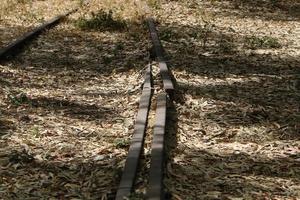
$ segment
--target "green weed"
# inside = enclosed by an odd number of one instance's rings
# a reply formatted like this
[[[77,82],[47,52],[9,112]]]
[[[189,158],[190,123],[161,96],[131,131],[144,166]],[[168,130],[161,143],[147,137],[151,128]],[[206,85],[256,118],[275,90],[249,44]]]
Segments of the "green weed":
[[[116,56],[120,51],[124,50],[124,44],[120,42],[119,42],[114,46],[113,51],[114,56]]]
[[[104,56],[103,58],[103,62],[105,65],[109,64],[113,61],[113,57],[111,56]]]
[[[114,144],[116,147],[117,148],[127,148],[129,145],[129,141],[127,139],[117,138],[119,139],[115,139]]]
[[[26,103],[30,103],[30,100],[25,93],[21,92],[21,93],[15,95],[13,94],[8,94],[8,98],[9,98],[12,104],[19,106]]]
[[[171,29],[166,29],[162,31],[161,31],[160,35],[160,39],[168,42],[172,41],[172,39],[175,39],[179,37],[179,35]]]
[[[39,127],[37,126],[36,126],[32,127],[32,129],[30,131],[30,132],[34,137],[38,137],[42,134],[40,134]]]
[[[208,40],[209,36],[212,32],[214,27],[214,24],[205,21],[205,22],[204,26],[200,29],[198,37],[200,37],[202,41],[202,44],[203,48],[207,48],[206,47]]]
[[[79,7],[83,7],[84,3],[84,0],[78,0],[78,3]]]

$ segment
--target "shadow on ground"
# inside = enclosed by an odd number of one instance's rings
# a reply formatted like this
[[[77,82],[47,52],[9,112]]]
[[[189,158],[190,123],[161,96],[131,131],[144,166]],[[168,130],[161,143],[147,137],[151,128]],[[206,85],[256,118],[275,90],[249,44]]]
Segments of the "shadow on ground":
[[[120,175],[121,169],[115,166],[124,157],[112,158],[106,157],[103,161],[95,161],[88,159],[85,162],[74,160],[68,162],[60,161],[61,158],[65,160],[72,157],[72,153],[60,155],[62,157],[52,157],[49,155],[45,160],[37,159],[24,150],[20,151],[13,150],[6,158],[7,160],[1,160],[2,163],[9,162],[11,167],[2,167],[5,169],[1,176],[7,180],[1,186],[15,188],[7,194],[2,194],[8,198],[26,199],[27,198],[44,198],[46,194],[53,198],[65,198],[66,196],[72,198],[95,199],[99,198],[113,199],[113,194],[115,193],[116,187],[113,186],[111,190],[107,190],[107,185],[117,185]],[[26,182],[17,181],[18,187],[14,187],[19,176],[25,176]],[[4,185],[6,184],[13,184],[11,185]]]
[[[279,0],[268,0],[264,1],[260,0],[230,0],[226,1],[215,1],[203,6],[215,8],[218,10],[215,14],[226,16],[237,16],[242,18],[246,18],[248,17],[256,19],[257,18],[273,21],[285,21],[298,20],[300,17],[300,5],[298,1],[292,0],[285,1]],[[220,12],[221,9],[221,14]]]
[[[299,126],[300,122],[299,114],[299,101],[300,97],[299,86],[299,57],[291,56],[286,53],[273,53],[271,47],[258,50],[246,49],[243,43],[245,36],[232,33],[224,32],[215,27],[207,34],[207,38],[203,38],[204,28],[199,26],[182,26],[178,24],[160,24],[160,30],[164,45],[169,57],[169,63],[178,82],[178,90],[182,92],[186,101],[202,103],[204,98],[206,104],[202,106],[196,103],[192,105],[188,103],[175,105],[179,111],[179,131],[176,138],[187,142],[173,142],[178,144],[172,151],[166,181],[166,185],[173,195],[174,199],[187,196],[191,199],[228,199],[249,197],[249,199],[270,198],[286,198],[298,196],[299,175],[297,175],[300,169],[298,165],[297,154],[286,156],[270,158],[262,153],[262,156],[241,153],[224,155],[221,148],[219,153],[210,153],[209,147],[203,147],[204,151],[194,147],[206,142],[211,142],[210,149],[217,143],[227,145],[239,143],[244,144],[254,143],[263,146],[265,142],[274,144],[288,142],[297,153],[297,148],[292,146],[300,140]],[[215,137],[209,130],[205,130],[205,123],[213,129],[219,127],[224,131]],[[254,136],[241,138],[241,136],[249,131],[255,132]],[[246,131],[237,137],[235,133],[242,129]],[[229,135],[228,130],[232,131],[233,135]],[[216,107],[210,108],[211,104]],[[286,151],[283,147],[282,153]],[[203,45],[205,39],[205,48]]]
[[[4,117],[2,116],[0,116],[0,132],[0,137],[5,135],[8,134],[8,131],[11,131],[15,129],[12,122],[8,120],[4,119],[1,119],[2,118]],[[0,111],[0,115],[2,115],[1,113]]]
[[[47,110],[59,112],[63,111],[64,115],[68,116],[67,117],[83,119],[88,120],[95,120],[99,119],[104,120],[108,118],[113,118],[117,116],[119,112],[116,109],[107,107],[99,107],[95,105],[92,105],[74,102],[66,100],[51,98],[43,97],[38,98],[30,99],[30,104],[34,107],[41,107],[46,109],[44,110]]]
[[[184,33],[192,33],[200,29],[199,27],[175,26],[170,27],[162,27],[162,31],[172,29],[176,33],[183,33],[183,36],[175,35],[175,39],[166,41],[164,43],[169,54],[170,65],[178,74],[178,89],[195,98],[204,98],[214,100],[218,106],[217,110],[207,115],[207,118],[214,120],[220,124],[225,124],[235,126],[251,126],[255,124],[260,124],[277,123],[284,128],[285,135],[282,139],[292,138],[298,140],[300,137],[298,130],[300,122],[298,114],[299,86],[299,79],[300,71],[298,67],[299,58],[285,55],[273,55],[270,53],[257,53],[253,50],[250,54],[243,50],[235,47],[240,45],[241,40],[234,40],[234,38],[242,38],[235,35],[225,35],[227,42],[232,43],[227,45],[233,48],[225,52],[223,47],[220,43],[224,37],[224,33],[212,32],[208,38],[209,42],[205,48],[200,44],[190,40],[188,35],[184,35]],[[187,46],[185,42],[178,42],[184,39],[191,44]],[[203,79],[199,82],[192,79]]]
[[[220,155],[204,150],[197,150],[187,149],[186,151],[185,164],[179,162],[173,163],[170,169],[173,173],[169,173],[173,180],[174,185],[169,186],[180,196],[184,194],[188,194],[190,199],[222,199],[239,198],[247,196],[251,199],[254,198],[285,198],[289,196],[298,196],[297,192],[293,191],[299,184],[299,177],[298,173],[300,169],[298,164],[294,162],[292,157],[281,158],[273,160],[266,157],[255,157],[243,153],[239,154]],[[287,183],[290,189],[285,189]]]
[[[6,152],[0,157],[3,168],[1,188],[5,188],[2,196],[6,198],[20,199],[33,198],[45,198],[49,195],[56,199],[67,198],[94,199],[112,199],[118,185],[122,166],[125,156],[120,148],[116,147],[114,139],[119,138],[130,137],[131,130],[121,134],[111,130],[118,130],[125,126],[131,129],[131,111],[125,109],[135,109],[135,96],[139,90],[136,74],[141,74],[148,60],[147,42],[143,40],[148,37],[143,28],[138,31],[130,29],[121,32],[81,31],[75,28],[70,31],[58,26],[52,30],[45,33],[35,40],[20,54],[12,59],[5,62],[0,69],[0,83],[7,87],[5,93],[0,94],[1,101],[0,108],[7,111],[1,116],[0,127],[0,133],[2,137],[2,131],[13,133],[0,141],[6,145],[11,140],[23,138],[14,132],[22,132],[29,133],[27,139],[21,140],[15,145],[21,148],[28,146],[22,151],[12,148],[8,150],[0,149]],[[66,125],[74,122],[73,126],[83,130],[80,137],[71,131],[63,130],[62,134],[75,136],[60,142],[70,144],[76,140],[80,145],[82,140],[102,141],[96,149],[102,149],[104,145],[108,145],[111,151],[105,150],[92,158],[74,154],[75,150],[64,153],[64,147],[56,150],[62,152],[55,155],[49,155],[45,152],[42,153],[44,157],[36,157],[38,149],[45,151],[47,147],[37,147],[40,141],[29,142],[31,136],[36,139],[39,130],[35,127],[49,129],[55,128],[53,124],[57,123],[58,128],[67,129],[60,119],[69,120]],[[103,129],[111,129],[99,136],[98,127],[89,127],[95,124],[100,126],[104,123]],[[18,95],[24,91],[32,94],[25,94],[26,100],[19,102]],[[13,126],[24,128],[26,130],[13,130]],[[10,93],[17,102],[10,102]],[[68,93],[69,89],[78,91],[78,93]],[[12,118],[14,122],[8,123],[8,118]],[[125,125],[119,122],[130,121]],[[44,137],[52,137],[51,133]],[[102,139],[107,134],[107,140]],[[127,97],[131,102],[126,102]],[[47,115],[51,118],[48,122]],[[107,126],[106,122],[110,122]]]

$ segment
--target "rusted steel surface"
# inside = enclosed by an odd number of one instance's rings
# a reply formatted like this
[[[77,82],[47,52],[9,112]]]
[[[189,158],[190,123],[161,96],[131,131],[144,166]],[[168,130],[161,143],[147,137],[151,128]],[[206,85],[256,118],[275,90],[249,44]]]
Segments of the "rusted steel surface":
[[[164,60],[164,51],[163,49],[160,41],[158,35],[155,25],[154,20],[151,18],[149,18],[148,21],[148,25],[150,33],[150,35],[153,45],[155,52],[156,58],[157,56],[158,61]]]
[[[163,182],[164,162],[164,147],[166,122],[167,102],[167,97],[166,93],[162,93],[158,95],[157,99],[156,120],[154,128],[154,132],[152,144],[150,172],[149,177],[149,183],[147,193],[147,200],[160,200],[164,199],[163,185],[162,180]]]
[[[161,76],[163,81],[163,84],[165,91],[169,93],[170,92],[174,90],[174,85],[172,81],[171,75],[164,57],[164,51],[160,41],[159,38],[155,25],[154,20],[151,18],[150,18],[146,21],[148,21],[148,25],[152,42],[154,48],[156,59],[159,65],[160,71]]]
[[[150,107],[151,101],[152,92],[151,83],[151,66],[149,66],[146,72],[144,85],[143,88],[142,95],[139,102],[139,106],[138,113],[136,119],[134,132],[133,136],[126,161],[120,184],[116,196],[116,200],[122,200],[126,197],[129,197],[132,191],[137,172],[138,167],[140,158],[143,148],[144,140],[147,124],[148,115]]]
[[[11,55],[16,54],[19,49],[24,46],[24,44],[40,34],[46,29],[50,28],[56,25],[65,17],[71,14],[72,13],[77,11],[78,10],[73,10],[65,14],[57,16],[43,24],[39,26],[33,30],[25,34],[8,45],[0,50],[0,60],[6,59],[7,57],[7,56]]]
[[[150,63],[146,70],[145,74],[145,78],[143,86],[143,90],[147,89],[151,89],[152,87],[152,77],[151,70],[151,66]]]

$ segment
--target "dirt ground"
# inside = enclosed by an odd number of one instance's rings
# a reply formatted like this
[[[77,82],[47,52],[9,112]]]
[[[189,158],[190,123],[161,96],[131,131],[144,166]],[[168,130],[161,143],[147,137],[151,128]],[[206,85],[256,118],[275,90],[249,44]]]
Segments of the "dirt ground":
[[[77,13],[71,16],[55,28],[42,35],[25,49],[21,54],[0,66],[1,81],[0,106],[1,117],[0,122],[1,140],[0,144],[1,180],[0,194],[2,199],[100,199],[110,198],[115,192],[125,160],[130,138],[133,131],[134,118],[136,113],[144,71],[148,60],[146,34],[142,32],[131,34],[132,29],[117,31],[81,30],[76,24],[77,19],[85,17],[93,11],[87,7],[83,8]]]
[[[300,199],[300,189],[299,180],[300,162],[299,129],[300,125],[299,110],[299,50],[300,44],[299,35],[300,25],[299,17],[294,10],[299,10],[299,4],[279,2],[276,6],[267,1],[262,5],[257,1],[197,1],[177,2],[173,1],[165,4],[160,8],[165,11],[157,14],[160,24],[161,33],[165,48],[168,53],[170,65],[177,80],[179,96],[182,99],[175,104],[176,111],[170,119],[170,136],[172,143],[170,147],[170,157],[165,184],[174,199]]]
[[[51,0],[43,1],[36,1],[30,0],[26,1],[18,0],[2,0],[0,7],[0,47],[4,47],[6,45],[14,39],[22,35],[27,31],[31,30],[38,25],[39,25],[48,20],[66,12],[73,10],[78,4],[76,1]]]
[[[284,1],[212,0],[194,1],[120,1],[115,0],[69,1],[15,1],[2,5],[0,21],[0,47],[44,21],[79,5],[79,11],[35,40],[18,56],[0,65],[0,199],[113,199],[121,175],[134,125],[145,67],[148,63],[149,36],[142,19],[151,14],[156,19],[161,40],[166,52],[169,65],[177,82],[177,89],[174,103],[169,108],[167,146],[168,163],[164,182],[168,198],[176,200],[220,199],[232,200],[265,199],[300,199],[300,125],[299,106],[300,72],[299,68],[300,40],[300,5],[296,0]]]

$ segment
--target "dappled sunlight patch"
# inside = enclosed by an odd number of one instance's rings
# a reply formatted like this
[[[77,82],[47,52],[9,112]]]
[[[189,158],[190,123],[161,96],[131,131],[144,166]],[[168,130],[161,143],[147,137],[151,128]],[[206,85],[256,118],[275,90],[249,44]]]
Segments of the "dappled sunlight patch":
[[[156,12],[160,23],[158,28],[164,38],[163,43],[169,57],[169,64],[178,84],[178,93],[184,101],[176,103],[176,107],[178,118],[176,125],[177,134],[173,136],[177,146],[171,149],[170,160],[165,181],[166,186],[175,199],[251,199],[268,198],[288,199],[298,197],[299,193],[298,183],[299,159],[299,138],[298,96],[296,86],[299,61],[298,57],[299,39],[296,29],[298,23],[294,14],[286,12],[279,12],[280,8],[276,8],[274,12],[269,12],[267,5],[255,7],[251,14],[242,4],[233,9],[233,1],[172,1],[161,5],[164,9],[163,13]],[[251,7],[257,4],[249,1],[244,3]],[[259,9],[266,9],[267,13],[262,13]],[[202,35],[201,30],[207,34]],[[289,2],[287,6],[293,4]]]
[[[175,75],[178,83],[180,87],[187,89],[189,89],[189,85],[196,87],[198,86],[201,87],[217,85],[224,85],[243,84],[247,84],[247,82],[257,82],[257,83],[261,82],[261,78],[259,76],[255,76],[255,75],[251,77],[247,76],[232,75],[228,77],[221,78],[215,77],[217,78],[212,78],[208,76],[194,75],[190,75],[192,74],[185,72],[187,71],[179,71],[175,73]],[[280,76],[276,76],[275,74],[274,78],[283,78]],[[188,80],[186,79],[191,78]]]
[[[7,15],[3,23],[13,30],[11,37],[16,36],[13,29],[22,29],[9,23],[21,24],[26,29],[56,14],[69,9],[76,4],[81,4],[79,11],[71,15],[61,24],[42,35],[12,61],[0,66],[0,117],[0,162],[3,173],[0,194],[6,198],[42,198],[111,199],[116,190],[134,127],[134,121],[145,67],[148,62],[149,36],[143,21],[150,13],[154,15],[162,41],[166,51],[168,63],[178,82],[173,109],[168,120],[168,160],[165,184],[174,199],[289,199],[299,196],[300,148],[299,140],[298,65],[299,40],[296,29],[298,25],[296,14],[285,11],[280,2],[274,6],[274,12],[270,12],[270,1],[265,1],[261,7],[253,7],[257,2],[244,1],[240,4],[234,1],[139,1],[115,0],[67,1],[53,0],[47,1],[32,1],[24,5],[24,9],[15,16]],[[146,140],[145,161],[148,165],[150,144],[148,136]],[[150,113],[149,126],[153,126],[154,113]],[[73,23],[78,20],[82,23],[83,31]],[[27,13],[32,6],[33,11],[31,15]],[[56,3],[47,8],[49,2]],[[144,190],[143,182],[139,189]],[[260,11],[267,11],[265,16]]]
[[[294,149],[292,156],[299,154],[299,143],[292,142],[286,143],[281,141],[268,143],[263,145],[252,143],[215,143],[212,147],[210,144],[199,141],[192,144],[203,144],[196,146],[190,146],[182,147],[184,150],[173,158],[173,162],[169,164],[167,168],[169,177],[166,181],[169,190],[179,196],[188,193],[189,197],[197,199],[199,196],[205,199],[213,198],[235,198],[240,197],[259,198],[263,196],[272,196],[276,195],[284,197],[293,196],[299,193],[297,186],[299,182],[296,174],[299,172],[299,168],[288,155],[283,155],[282,152],[288,149]],[[171,178],[181,182],[169,182]],[[290,190],[282,190],[290,185]]]
[[[50,19],[73,9],[77,6],[75,1],[54,0],[42,1],[30,0],[26,1],[12,0],[4,0],[4,2],[1,2],[0,9],[0,19],[1,23],[0,30],[1,35],[0,40],[0,46],[6,45],[35,27],[46,21]]]
[[[7,62],[0,68],[0,82],[5,84],[5,93],[0,93],[0,111],[5,110],[3,117],[7,120],[11,118],[13,126],[8,127],[7,133],[0,141],[6,144],[9,149],[0,148],[3,153],[2,169],[6,172],[2,186],[5,198],[10,198],[13,194],[19,198],[27,198],[31,197],[42,198],[79,198],[83,199],[108,198],[115,192],[125,160],[129,142],[133,131],[134,119],[138,103],[141,82],[148,59],[146,35],[138,23],[136,28],[130,27],[131,33],[124,30],[115,32],[107,31],[83,31],[74,27],[73,21],[79,18],[84,13],[92,13],[105,8],[98,5],[92,9],[93,1],[90,6],[86,5],[61,24],[43,34],[36,40],[21,54],[12,60]],[[9,191],[12,187],[13,192]]]

